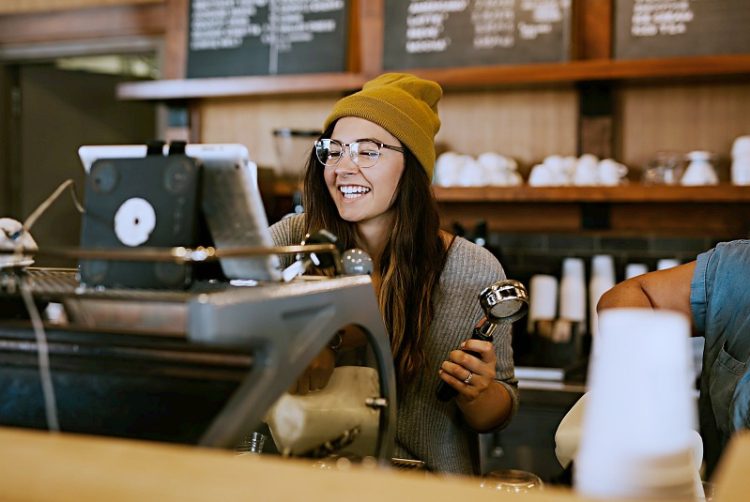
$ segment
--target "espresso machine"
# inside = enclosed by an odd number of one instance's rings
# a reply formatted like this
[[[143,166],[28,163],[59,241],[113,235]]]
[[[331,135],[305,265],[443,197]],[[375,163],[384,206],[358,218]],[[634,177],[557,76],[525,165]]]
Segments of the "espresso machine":
[[[81,248],[24,249],[24,260],[13,260],[19,250],[5,247],[0,271],[0,425],[144,439],[234,449],[246,435],[260,427],[270,406],[285,392],[338,330],[350,325],[359,326],[367,338],[367,363],[377,370],[378,391],[360,404],[377,411],[378,435],[372,456],[390,464],[395,430],[395,377],[389,341],[363,259],[330,243],[273,247],[253,168],[242,145],[185,145],[177,152],[136,146],[98,147],[86,155],[99,158],[89,162]],[[310,255],[327,256],[332,267],[328,275],[302,275],[283,282],[273,264],[281,256],[296,256],[304,262]],[[79,260],[78,269],[36,268],[29,263],[46,255]],[[213,242],[200,241],[200,221],[207,225]]]

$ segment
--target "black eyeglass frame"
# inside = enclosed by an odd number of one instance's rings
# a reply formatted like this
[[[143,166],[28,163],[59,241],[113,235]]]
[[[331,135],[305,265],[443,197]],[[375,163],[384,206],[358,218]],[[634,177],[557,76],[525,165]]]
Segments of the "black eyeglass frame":
[[[350,158],[354,164],[361,168],[366,169],[374,166],[378,161],[380,157],[380,151],[384,148],[403,153],[405,153],[405,148],[398,146],[386,144],[380,141],[370,138],[365,138],[356,140],[349,143],[343,143],[337,140],[329,138],[324,138],[315,141],[314,145],[316,157],[319,163],[326,167],[333,167],[339,164],[343,155],[339,156],[334,163],[327,163],[322,160],[320,156],[319,150],[323,148],[323,142],[327,142],[339,145],[341,148],[342,152],[347,150]],[[378,156],[375,160],[372,165],[366,166],[361,166],[354,158],[352,154],[351,144],[368,142],[372,143],[378,147]]]

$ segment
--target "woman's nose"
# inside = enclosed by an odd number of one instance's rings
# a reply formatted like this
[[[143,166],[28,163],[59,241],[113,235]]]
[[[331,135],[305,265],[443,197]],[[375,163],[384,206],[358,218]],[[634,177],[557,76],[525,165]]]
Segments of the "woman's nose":
[[[360,168],[355,164],[350,155],[343,155],[336,167],[336,174],[351,174],[357,172]]]

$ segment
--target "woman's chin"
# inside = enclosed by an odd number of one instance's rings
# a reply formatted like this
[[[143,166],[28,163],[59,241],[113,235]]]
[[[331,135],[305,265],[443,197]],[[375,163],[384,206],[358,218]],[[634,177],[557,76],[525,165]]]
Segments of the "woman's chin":
[[[350,223],[356,223],[362,220],[362,216],[356,213],[349,211],[343,210],[345,211],[339,211],[339,216],[340,214],[341,219]]]

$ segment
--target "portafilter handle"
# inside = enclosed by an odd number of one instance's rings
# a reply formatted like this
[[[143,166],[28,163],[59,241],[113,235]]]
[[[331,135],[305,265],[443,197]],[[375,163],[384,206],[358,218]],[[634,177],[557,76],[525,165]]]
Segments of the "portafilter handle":
[[[511,323],[523,317],[528,312],[528,294],[526,288],[521,282],[510,279],[505,279],[496,282],[481,291],[478,296],[481,307],[486,317],[473,329],[471,338],[486,341],[492,342],[495,329],[499,323]],[[447,401],[457,394],[456,389],[440,380],[437,391],[437,398],[442,401]],[[463,348],[465,352],[480,357],[477,353]]]

